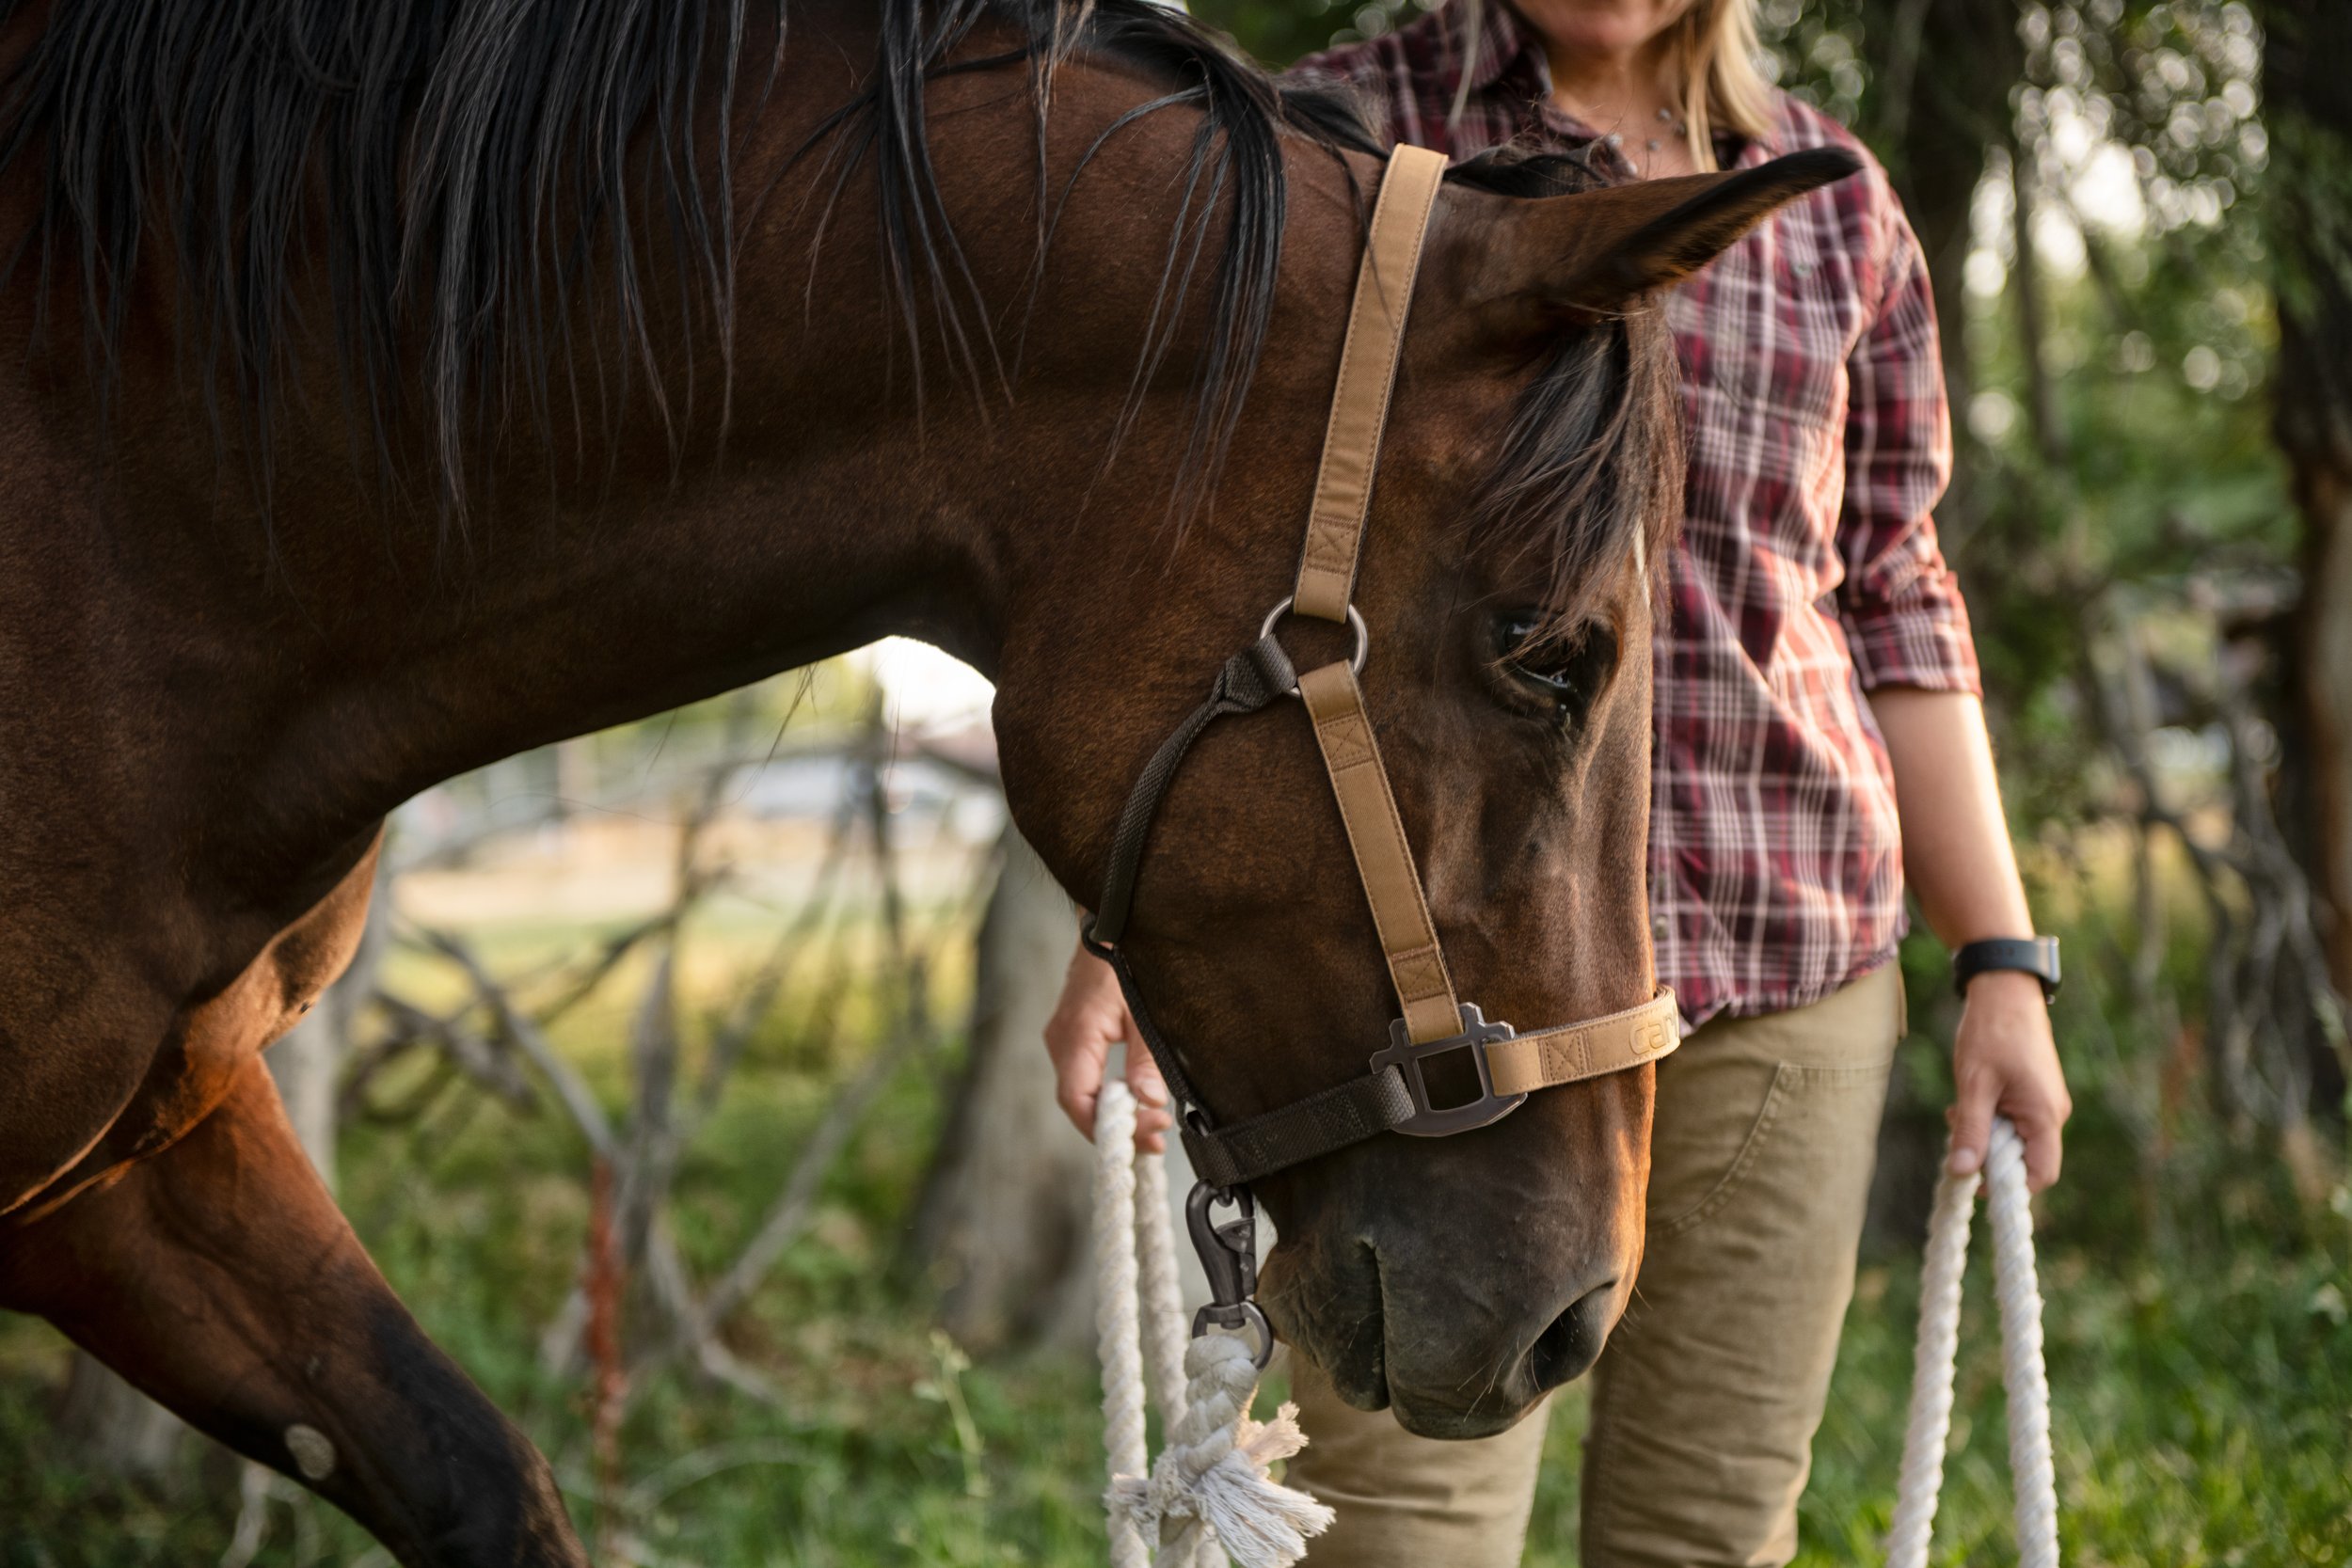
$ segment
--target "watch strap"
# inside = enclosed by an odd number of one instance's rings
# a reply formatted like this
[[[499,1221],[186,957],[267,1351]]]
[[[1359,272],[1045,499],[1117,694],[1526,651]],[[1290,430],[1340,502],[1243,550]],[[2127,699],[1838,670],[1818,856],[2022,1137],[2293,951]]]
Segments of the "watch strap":
[[[2028,938],[1988,939],[1964,944],[1953,954],[1953,974],[1955,989],[1964,997],[1969,984],[1977,975],[1993,971],[2018,971],[2034,974],[2040,981],[2046,1000],[2056,998],[2061,980],[2058,940],[2049,935]]]

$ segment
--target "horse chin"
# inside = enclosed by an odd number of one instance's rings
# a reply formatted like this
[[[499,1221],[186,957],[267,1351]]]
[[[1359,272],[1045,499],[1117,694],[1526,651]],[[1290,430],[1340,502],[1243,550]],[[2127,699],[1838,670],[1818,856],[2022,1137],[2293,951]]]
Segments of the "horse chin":
[[[1323,1370],[1343,1402],[1364,1411],[1389,1410],[1406,1432],[1421,1437],[1443,1440],[1467,1440],[1493,1436],[1510,1429],[1537,1406],[1543,1390],[1488,1386],[1470,1406],[1461,1404],[1458,1389],[1418,1389],[1392,1384],[1377,1352],[1335,1364],[1323,1364]]]
[[[1383,1307],[1377,1261],[1368,1246],[1347,1247],[1338,1259],[1323,1248],[1311,1248],[1283,1235],[1266,1259],[1257,1297],[1280,1338],[1293,1352],[1319,1367],[1343,1401],[1358,1410],[1375,1411],[1389,1407],[1391,1396],[1386,1374]]]
[[[1491,1397],[1473,1409],[1428,1408],[1400,1400],[1392,1400],[1391,1407],[1401,1426],[1415,1436],[1442,1440],[1471,1440],[1498,1435],[1515,1426],[1536,1407],[1534,1399],[1506,1410],[1497,1405]]]
[[[1484,1382],[1466,1399],[1465,1382],[1457,1377],[1418,1378],[1399,1369],[1384,1367],[1375,1370],[1380,1391],[1379,1405],[1388,1408],[1405,1431],[1417,1436],[1441,1440],[1467,1440],[1492,1436],[1509,1429],[1538,1406],[1545,1390],[1518,1372]],[[1342,1396],[1360,1408],[1371,1408],[1347,1394],[1343,1386]]]
[[[1547,1391],[1589,1370],[1631,1292],[1616,1279],[1585,1294],[1530,1342],[1502,1323],[1487,1324],[1492,1338],[1485,1353],[1448,1343],[1447,1326],[1456,1335],[1482,1316],[1466,1299],[1422,1300],[1395,1268],[1416,1276],[1422,1271],[1387,1260],[1367,1243],[1319,1244],[1285,1234],[1267,1260],[1257,1297],[1278,1334],[1295,1354],[1315,1364],[1345,1404],[1363,1411],[1388,1410],[1414,1435],[1445,1440],[1476,1439],[1505,1432],[1537,1407]],[[1514,1299],[1536,1292],[1516,1288],[1500,1293]]]
[[[1416,1379],[1392,1384],[1386,1338],[1388,1326],[1377,1259],[1369,1247],[1356,1246],[1344,1259],[1304,1257],[1285,1241],[1269,1257],[1259,1294],[1260,1303],[1291,1352],[1314,1363],[1344,1403],[1362,1411],[1392,1410],[1403,1428],[1416,1435],[1442,1439],[1470,1439],[1496,1434],[1512,1427],[1534,1406],[1544,1390],[1531,1386],[1521,1390],[1518,1375],[1488,1382],[1466,1406],[1459,1386],[1420,1387]]]

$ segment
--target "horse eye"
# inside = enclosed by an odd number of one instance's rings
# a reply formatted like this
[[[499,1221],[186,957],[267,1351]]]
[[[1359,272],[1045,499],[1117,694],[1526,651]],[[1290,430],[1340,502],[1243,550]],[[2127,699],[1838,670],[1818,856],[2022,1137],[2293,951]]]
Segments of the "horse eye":
[[[1616,639],[1607,626],[1588,626],[1570,638],[1546,640],[1531,649],[1542,624],[1532,614],[1519,613],[1503,616],[1496,626],[1500,657],[1515,676],[1554,703],[1564,723],[1575,723],[1590,706],[1616,664]]]

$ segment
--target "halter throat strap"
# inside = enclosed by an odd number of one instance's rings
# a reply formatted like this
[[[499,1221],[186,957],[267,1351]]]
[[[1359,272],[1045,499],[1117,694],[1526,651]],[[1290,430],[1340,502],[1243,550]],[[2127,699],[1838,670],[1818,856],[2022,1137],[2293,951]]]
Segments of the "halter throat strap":
[[[1138,1031],[1183,1110],[1183,1136],[1200,1180],[1224,1190],[1390,1131],[1438,1136],[1486,1124],[1517,1108],[1532,1091],[1633,1068],[1673,1051],[1680,1038],[1673,994],[1661,987],[1647,1003],[1602,1018],[1524,1036],[1457,1000],[1359,682],[1368,645],[1365,626],[1351,602],[1377,461],[1426,232],[1447,162],[1440,153],[1399,145],[1382,180],[1359,275],[1294,594],[1269,614],[1256,642],[1225,663],[1208,697],[1161,744],[1136,781],[1115,832],[1103,894],[1083,930],[1086,945],[1116,972]],[[1218,1128],[1153,1020],[1119,942],[1127,926],[1151,825],[1187,752],[1216,718],[1258,711],[1285,694],[1301,697],[1329,780],[1400,1009],[1388,1048],[1373,1053],[1366,1074],[1243,1122]],[[1348,624],[1357,636],[1352,657],[1296,673],[1273,632],[1286,613]],[[1433,1059],[1466,1050],[1476,1071],[1477,1099],[1442,1106],[1432,1102],[1426,1069]]]

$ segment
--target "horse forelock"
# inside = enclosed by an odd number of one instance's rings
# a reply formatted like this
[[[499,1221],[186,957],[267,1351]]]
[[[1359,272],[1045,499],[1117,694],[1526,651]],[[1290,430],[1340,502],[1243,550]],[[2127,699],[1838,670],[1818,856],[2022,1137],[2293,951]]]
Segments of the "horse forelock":
[[[1616,601],[1629,576],[1645,592],[1660,585],[1679,521],[1684,462],[1678,409],[1679,388],[1671,341],[1652,308],[1633,316],[1607,316],[1565,334],[1521,396],[1501,452],[1470,522],[1477,532],[1540,563],[1549,578],[1543,617],[1522,643],[1523,652],[1572,643]],[[1584,153],[1549,151],[1515,143],[1488,150],[1453,168],[1451,180],[1496,195],[1534,199],[1571,196],[1615,182]]]
[[[1658,589],[1679,524],[1684,467],[1674,353],[1662,325],[1653,317],[1600,321],[1565,338],[1520,398],[1498,460],[1472,513],[1470,526],[1481,538],[1538,563],[1548,579],[1539,620],[1520,646],[1521,655],[1572,644],[1622,601],[1629,585],[1640,593]]]

